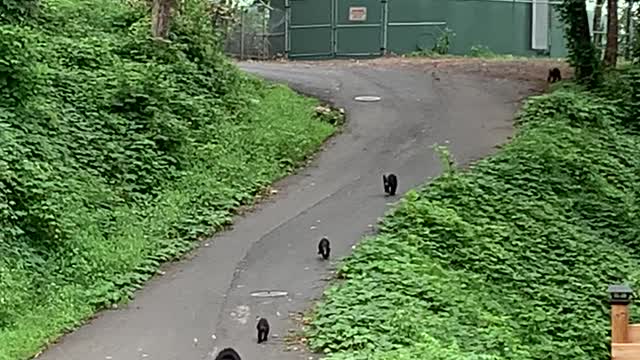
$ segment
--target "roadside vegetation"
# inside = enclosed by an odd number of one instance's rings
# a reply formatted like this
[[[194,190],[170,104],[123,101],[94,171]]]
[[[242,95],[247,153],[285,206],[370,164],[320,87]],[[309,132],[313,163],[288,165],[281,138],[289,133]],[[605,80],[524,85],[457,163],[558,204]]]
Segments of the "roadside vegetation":
[[[338,266],[337,279],[311,314],[306,332],[311,350],[329,353],[328,360],[354,359],[396,360],[423,359],[462,360],[609,359],[609,307],[606,289],[609,284],[626,282],[637,289],[640,284],[640,124],[640,66],[634,65],[616,69],[614,38],[608,42],[608,54],[602,62],[589,39],[584,1],[567,1],[562,6],[575,82],[554,85],[551,93],[529,98],[517,118],[517,134],[500,152],[463,170],[450,165],[452,159],[446,148],[438,147],[445,173],[430,184],[409,192],[383,220],[378,235],[367,238]],[[631,60],[638,63],[640,51]]]
[[[437,39],[432,49],[420,49],[402,56],[404,57],[415,58],[447,59],[468,58],[474,58],[492,60],[519,60],[530,59],[525,56],[515,56],[511,54],[497,54],[488,47],[484,45],[475,45],[469,48],[466,54],[462,55],[454,55],[449,53],[450,42],[449,37],[454,36],[447,32]]]
[[[248,204],[274,180],[288,174],[335,131],[336,112],[316,112],[317,101],[299,96],[284,86],[269,85],[242,73],[221,54],[218,35],[214,32],[207,1],[182,0],[166,39],[150,39],[150,12],[146,2],[110,0],[47,0],[41,3],[0,1],[0,177],[0,360],[27,359],[50,341],[81,323],[101,308],[124,301],[166,261],[174,259],[199,244],[196,240],[226,226],[237,208]]]
[[[312,349],[336,352],[330,359],[585,359],[608,359],[609,316],[606,289],[607,285],[624,281],[640,286],[640,223],[638,198],[640,194],[640,135],[630,129],[631,109],[620,102],[574,88],[565,88],[551,94],[530,99],[520,115],[518,135],[495,156],[481,161],[467,171],[452,168],[428,186],[408,193],[399,206],[383,220],[380,235],[365,240],[341,266],[338,273],[342,280],[327,291],[325,300],[317,307],[310,331]],[[637,70],[626,75],[627,85],[639,87]],[[445,167],[448,162],[447,149],[440,149]]]

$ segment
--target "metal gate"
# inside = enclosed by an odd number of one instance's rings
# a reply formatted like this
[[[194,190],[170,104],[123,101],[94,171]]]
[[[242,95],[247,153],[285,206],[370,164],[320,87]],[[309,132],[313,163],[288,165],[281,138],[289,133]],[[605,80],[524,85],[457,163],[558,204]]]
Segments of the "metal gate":
[[[361,0],[334,0],[335,12],[335,36],[334,34],[335,42],[334,55],[338,57],[379,56],[383,54],[384,48],[383,43],[384,21],[384,6],[386,0],[365,1]]]
[[[289,58],[318,58],[341,57],[376,56],[382,55],[384,51],[384,32],[386,0],[285,0],[287,15],[286,53]]]
[[[285,51],[290,58],[310,57],[317,58],[334,57],[334,47],[333,2],[336,0],[285,0],[286,20],[287,24],[286,37],[285,41],[286,45]]]
[[[443,48],[439,40],[451,40],[446,50],[451,54],[467,54],[477,46],[485,46],[495,53],[529,56],[540,55],[549,51],[553,56],[561,56],[567,53],[559,21],[555,15],[539,23],[535,22],[548,11],[533,12],[540,3],[556,4],[558,0],[271,0],[271,4],[286,8],[285,43],[285,52],[289,58],[373,57],[390,53],[400,54],[432,49],[438,44],[438,50]]]

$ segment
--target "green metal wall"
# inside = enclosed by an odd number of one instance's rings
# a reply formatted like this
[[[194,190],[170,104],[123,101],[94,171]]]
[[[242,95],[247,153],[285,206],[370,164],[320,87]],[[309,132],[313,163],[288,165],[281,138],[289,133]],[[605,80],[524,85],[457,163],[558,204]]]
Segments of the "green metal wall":
[[[550,25],[550,34],[549,38],[550,44],[550,57],[556,58],[560,58],[568,56],[568,51],[566,47],[566,43],[564,37],[564,28],[559,16],[559,9],[555,6],[550,8],[551,12],[552,19]]]
[[[371,56],[382,55],[383,27],[383,2],[379,0],[334,0],[334,6],[336,7],[335,34],[335,55],[339,57],[366,56]],[[353,22],[349,21],[349,7],[366,7],[367,11],[366,20],[361,22]]]
[[[388,36],[387,51],[400,54],[426,49],[431,49],[446,28],[451,29],[456,36],[451,37],[450,53],[460,55],[467,54],[473,46],[483,45],[496,53],[529,56],[539,55],[540,51],[531,49],[531,21],[532,3],[488,0],[389,0],[388,9]],[[563,56],[566,52],[562,31],[558,17],[552,14],[549,32],[551,56]],[[412,25],[408,23],[423,23],[419,25]],[[552,6],[551,13],[556,14]]]
[[[414,1],[390,0],[387,6],[388,11],[387,20],[388,24],[387,31],[387,51],[398,54],[402,54],[425,49],[431,49],[440,35],[444,30],[446,26],[445,18],[447,14],[448,0],[432,0]]]
[[[534,55],[534,51],[530,50],[531,40],[531,4],[522,3],[483,1],[448,1],[447,25],[456,33],[452,46],[451,52],[455,54],[463,54],[467,52],[475,45],[484,45],[489,47],[493,52],[501,54],[510,53],[516,55]]]
[[[334,34],[334,10],[332,5],[335,0],[285,0],[285,3],[288,8],[288,33],[287,37],[288,53],[289,57],[325,58],[334,56],[333,40]]]
[[[531,26],[532,4],[522,1],[501,0],[275,0],[275,4],[283,1],[288,14],[287,50],[290,58],[312,58],[374,56],[381,55],[383,50],[398,54],[408,53],[423,49],[431,49],[446,28],[450,29],[456,34],[451,39],[450,54],[468,54],[472,46],[485,46],[495,53],[530,56],[541,55],[561,57],[566,55],[565,43],[556,8],[550,6],[549,46],[548,51],[531,50]],[[353,6],[367,7],[367,20],[360,22],[349,21],[349,9]]]

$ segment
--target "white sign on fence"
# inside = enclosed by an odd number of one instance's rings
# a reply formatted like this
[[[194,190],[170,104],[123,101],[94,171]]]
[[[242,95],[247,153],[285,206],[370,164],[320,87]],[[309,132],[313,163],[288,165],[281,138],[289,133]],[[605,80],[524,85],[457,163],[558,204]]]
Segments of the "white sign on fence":
[[[367,9],[366,7],[350,7],[349,10],[349,21],[366,21]]]

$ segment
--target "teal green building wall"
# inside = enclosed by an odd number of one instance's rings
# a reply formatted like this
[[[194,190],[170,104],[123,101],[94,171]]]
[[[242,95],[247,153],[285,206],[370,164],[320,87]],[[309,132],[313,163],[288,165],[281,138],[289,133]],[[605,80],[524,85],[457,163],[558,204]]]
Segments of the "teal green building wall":
[[[333,51],[334,23],[333,25],[334,11],[332,5],[335,0],[289,0],[289,32],[288,36],[289,54],[294,54],[300,57],[318,58],[333,57]]]
[[[543,51],[531,49],[532,23],[532,4],[527,2],[502,0],[274,0],[271,6],[283,6],[288,3],[289,20],[288,39],[290,57],[327,57],[346,56],[350,57],[380,55],[381,49],[398,54],[432,49],[439,37],[449,28],[454,34],[450,39],[449,54],[467,55],[473,46],[483,46],[498,54],[510,54],[518,56],[541,56],[564,57],[567,52],[561,24],[554,5],[550,5],[550,14],[548,34],[549,48]],[[349,6],[367,6],[367,18],[365,22],[350,22],[348,16]]]
[[[382,1],[366,0],[340,0],[335,2],[336,6],[335,19],[335,55],[339,57],[364,56],[378,56],[383,54],[383,31],[384,7]],[[349,8],[363,6],[367,8],[367,15],[365,21],[354,23],[349,21]]]
[[[387,50],[399,54],[433,48],[437,40],[448,27],[455,34],[451,38],[450,53],[458,55],[468,54],[472,46],[482,45],[499,54],[508,54],[524,56],[533,56],[545,53],[531,48],[531,17],[532,3],[480,0],[390,0],[388,6],[389,18]],[[566,52],[561,24],[552,6],[549,30],[550,53],[563,56]],[[430,22],[443,24],[407,26],[392,26],[397,22]]]
[[[559,15],[559,11],[557,6],[551,8],[551,16],[552,20],[550,26],[550,34],[549,38],[550,46],[550,52],[549,56],[555,58],[563,58],[567,56],[568,52],[565,41],[564,36],[564,28],[563,24],[560,19]]]

